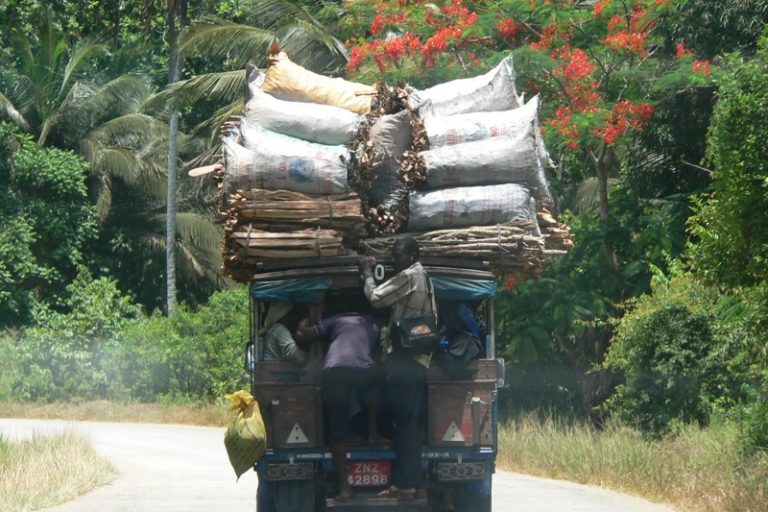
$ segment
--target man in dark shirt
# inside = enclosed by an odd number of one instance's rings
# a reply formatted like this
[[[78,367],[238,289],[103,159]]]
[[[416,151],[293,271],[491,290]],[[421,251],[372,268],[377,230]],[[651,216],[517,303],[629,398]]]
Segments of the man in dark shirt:
[[[371,315],[356,313],[343,313],[327,317],[311,327],[307,319],[301,322],[295,338],[300,345],[304,345],[316,339],[326,339],[330,341],[323,363],[322,383],[327,416],[329,425],[329,435],[334,464],[337,473],[339,492],[337,499],[344,500],[352,497],[351,488],[347,480],[346,457],[349,428],[350,403],[353,392],[360,392],[369,405],[368,432],[370,438],[376,438],[376,367],[372,354],[378,339],[379,329]]]

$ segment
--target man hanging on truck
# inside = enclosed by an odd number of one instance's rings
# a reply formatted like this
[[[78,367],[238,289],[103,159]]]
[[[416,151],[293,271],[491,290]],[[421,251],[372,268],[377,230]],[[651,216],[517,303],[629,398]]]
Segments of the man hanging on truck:
[[[366,402],[368,406],[368,435],[369,441],[377,439],[378,377],[378,368],[374,360],[373,355],[379,334],[379,328],[372,316],[364,313],[350,312],[330,316],[311,326],[307,317],[300,322],[295,338],[299,345],[304,346],[317,339],[327,339],[329,343],[323,362],[322,387],[328,422],[332,457],[338,483],[339,490],[336,501],[345,501],[352,497],[351,487],[347,480],[346,462],[347,444],[350,432],[349,423],[351,400],[355,399]]]
[[[301,314],[292,304],[285,302],[271,302],[264,323],[264,359],[270,361],[282,361],[289,362],[298,368],[305,365],[308,359],[308,354],[298,346],[293,336],[299,321]]]
[[[388,415],[392,422],[396,458],[393,469],[393,485],[378,494],[383,497],[395,497],[404,500],[424,497],[424,477],[421,467],[421,436],[426,394],[427,370],[432,354],[407,355],[394,351],[391,342],[385,344],[385,387]],[[390,327],[399,319],[435,312],[431,298],[429,278],[419,260],[419,245],[413,238],[405,237],[396,241],[392,249],[393,267],[396,274],[388,280],[377,286],[373,277],[374,257],[362,257],[359,264],[364,281],[364,292],[371,305],[376,308],[391,307]]]

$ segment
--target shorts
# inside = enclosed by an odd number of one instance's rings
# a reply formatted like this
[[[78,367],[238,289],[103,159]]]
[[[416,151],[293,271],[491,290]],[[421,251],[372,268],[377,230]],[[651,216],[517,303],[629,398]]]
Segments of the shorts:
[[[350,402],[354,393],[361,404],[366,404],[366,398],[368,394],[377,384],[377,377],[378,371],[375,367],[367,368],[347,368],[341,367],[323,370],[322,377],[322,387],[323,397],[326,404],[326,415],[330,441],[338,442],[347,440],[349,436],[349,430]]]

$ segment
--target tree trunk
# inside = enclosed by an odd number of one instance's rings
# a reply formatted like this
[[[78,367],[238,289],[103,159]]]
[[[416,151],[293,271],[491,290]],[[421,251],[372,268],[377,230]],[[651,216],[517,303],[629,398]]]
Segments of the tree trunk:
[[[176,263],[175,259],[176,239],[176,203],[177,161],[178,151],[177,142],[179,126],[179,114],[176,99],[173,100],[169,124],[167,183],[166,245],[166,314],[172,314],[176,304]],[[168,4],[168,21],[169,63],[168,83],[172,84],[180,80],[182,67],[182,57],[178,50],[178,28],[177,23],[183,24],[186,18],[187,0],[171,0]]]

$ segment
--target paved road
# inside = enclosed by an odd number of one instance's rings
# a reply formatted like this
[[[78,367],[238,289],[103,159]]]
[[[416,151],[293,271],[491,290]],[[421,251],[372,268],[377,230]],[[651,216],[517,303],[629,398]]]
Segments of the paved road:
[[[30,437],[34,433],[43,434],[75,429],[89,437],[97,449],[113,463],[120,475],[113,482],[75,500],[48,510],[58,512],[230,512],[255,511],[256,474],[248,471],[237,483],[223,447],[223,429],[170,425],[25,420],[0,418],[0,435],[12,440]],[[504,472],[495,474],[493,512],[673,512],[670,508],[598,488]]]

